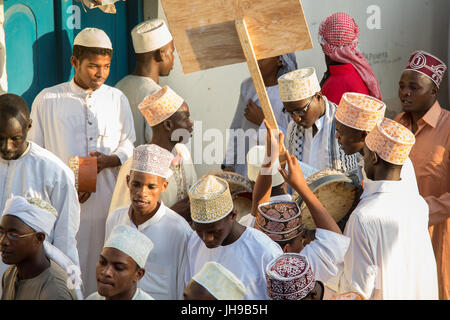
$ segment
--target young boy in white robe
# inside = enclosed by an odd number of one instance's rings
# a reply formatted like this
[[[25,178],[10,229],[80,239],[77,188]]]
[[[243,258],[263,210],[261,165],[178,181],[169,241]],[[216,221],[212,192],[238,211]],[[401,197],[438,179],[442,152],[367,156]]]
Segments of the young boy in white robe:
[[[153,134],[150,144],[155,144],[173,153],[175,158],[170,167],[172,174],[168,178],[169,183],[165,192],[161,194],[161,199],[165,205],[182,216],[190,223],[189,202],[187,194],[190,187],[197,181],[197,177],[195,169],[189,149],[185,145],[190,139],[193,129],[193,123],[190,117],[189,107],[185,101],[171,89],[167,86],[152,95],[147,97],[140,103],[139,108],[147,121],[151,127]],[[110,207],[110,212],[130,204],[126,177],[129,173],[132,159],[129,159],[120,169],[113,195]]]
[[[170,165],[174,157],[170,151],[153,144],[148,145],[142,145],[134,149],[130,172],[126,178],[127,184],[129,189],[128,194],[132,204],[121,208],[110,213],[106,223],[106,238],[110,235],[115,225],[128,225],[142,233],[151,240],[154,246],[148,257],[145,267],[147,271],[144,276],[139,282],[137,286],[157,300],[171,300],[182,299],[185,287],[184,276],[187,260],[187,254],[186,250],[188,238],[192,234],[192,230],[184,218],[166,206],[159,196],[167,189],[168,183],[167,179],[171,173]]]
[[[115,226],[105,244],[96,267],[97,283],[98,291],[90,295],[86,300],[154,300],[151,296],[141,289],[137,287],[137,283],[142,279],[146,271],[144,268],[149,254],[153,248],[153,244],[151,240],[139,231],[127,225],[118,225]]]
[[[414,134],[402,125],[385,117],[365,138],[364,155],[364,168],[367,178],[364,183],[364,190],[359,203],[348,220],[344,234],[351,238],[351,242],[339,274],[326,284],[337,293],[353,291],[359,293],[366,299],[409,299],[413,300],[430,299],[438,299],[438,289],[436,263],[430,237],[428,231],[428,206],[417,190],[406,188],[401,179],[402,168],[415,142]],[[301,184],[302,191],[307,189],[306,184]]]
[[[360,160],[358,164],[358,170],[356,173],[361,183],[365,174],[363,168],[363,153],[364,141],[368,133],[374,129],[377,124],[381,122],[384,118],[386,107],[385,103],[377,99],[370,96],[358,93],[353,93],[349,92],[343,94],[335,115],[336,137],[341,148],[347,155],[356,154]],[[402,168],[401,175],[402,180],[407,182],[408,185],[417,190],[417,183],[413,165],[408,156]]]
[[[54,154],[67,164],[72,156],[84,157],[95,156],[97,161],[97,173],[96,192],[78,192],[81,205],[80,226],[77,236],[79,256],[84,286],[84,294],[88,295],[96,290],[95,266],[104,243],[104,229],[110,203],[119,168],[132,154],[135,137],[132,115],[127,98],[121,91],[104,84],[109,75],[113,50],[111,41],[104,31],[94,28],[85,28],[75,37],[71,63],[75,70],[74,78],[70,81],[42,90],[35,99],[32,106],[31,117],[33,124],[29,132],[29,139]]]

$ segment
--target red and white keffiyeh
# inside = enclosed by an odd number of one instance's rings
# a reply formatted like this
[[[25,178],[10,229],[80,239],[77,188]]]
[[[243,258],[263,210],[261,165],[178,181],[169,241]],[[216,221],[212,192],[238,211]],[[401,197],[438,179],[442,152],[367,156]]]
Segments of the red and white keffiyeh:
[[[334,61],[341,63],[352,64],[368,88],[370,95],[381,100],[381,94],[378,81],[365,57],[357,49],[359,41],[360,30],[359,27],[353,18],[347,14],[339,12],[332,15],[327,18],[320,24],[319,31],[319,41],[325,54]]]

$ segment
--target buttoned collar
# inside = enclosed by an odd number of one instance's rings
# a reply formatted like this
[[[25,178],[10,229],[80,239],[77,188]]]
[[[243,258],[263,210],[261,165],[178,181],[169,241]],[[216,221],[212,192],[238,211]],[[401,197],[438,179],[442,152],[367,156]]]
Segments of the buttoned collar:
[[[72,92],[83,97],[90,97],[97,94],[98,92],[102,91],[102,90],[105,86],[103,83],[98,89],[94,91],[90,89],[84,89],[75,83],[74,78],[72,78],[72,79],[69,83],[70,88]]]

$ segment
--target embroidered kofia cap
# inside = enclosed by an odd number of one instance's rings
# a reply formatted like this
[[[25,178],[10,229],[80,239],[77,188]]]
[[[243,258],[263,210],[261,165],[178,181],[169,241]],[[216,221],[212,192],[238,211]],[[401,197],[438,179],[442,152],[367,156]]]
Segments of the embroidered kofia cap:
[[[133,44],[134,49],[136,53],[143,53],[153,51],[158,49],[169,43],[173,38],[164,20],[160,19],[151,19],[143,22],[137,25],[132,29],[131,33]]]
[[[170,167],[172,161],[174,157],[172,153],[165,149],[158,146],[159,145],[152,144],[148,145],[141,145],[135,148],[134,147],[131,168],[131,170],[150,174],[160,176],[166,179],[172,174]]]
[[[373,97],[364,94],[347,92],[343,94],[335,115],[336,120],[349,127],[359,130],[370,132],[377,124],[383,120],[386,108],[386,104],[383,102]]]
[[[278,83],[280,91],[281,100],[284,102],[297,101],[312,97],[312,96],[321,91],[321,88],[315,70],[312,66],[307,68],[299,69],[288,73],[282,76],[278,79]]]
[[[266,275],[268,295],[271,300],[300,300],[307,296],[313,289],[315,285],[315,277],[310,264],[306,257],[300,254],[292,253],[286,253],[276,258],[269,263],[266,268]]]
[[[222,179],[211,175],[209,175],[199,180],[190,188],[189,193],[191,217],[194,222],[201,223],[212,223],[220,220],[227,216],[233,209],[233,202],[228,183]]]
[[[140,111],[150,126],[154,126],[162,122],[167,119],[177,111],[182,105],[184,101],[181,97],[177,95],[174,91],[167,86],[165,86],[154,94],[150,96],[148,96],[140,103],[138,107]]]
[[[404,70],[412,70],[423,74],[432,80],[436,85],[439,88],[443,78],[443,76],[447,68],[444,62],[432,55],[424,51],[415,51],[411,56],[409,60],[408,64]]]
[[[387,118],[384,118],[366,137],[365,142],[366,146],[372,151],[377,153],[382,159],[390,163],[398,165],[403,165],[407,158],[415,142],[415,137],[413,133],[405,127],[397,122]]]

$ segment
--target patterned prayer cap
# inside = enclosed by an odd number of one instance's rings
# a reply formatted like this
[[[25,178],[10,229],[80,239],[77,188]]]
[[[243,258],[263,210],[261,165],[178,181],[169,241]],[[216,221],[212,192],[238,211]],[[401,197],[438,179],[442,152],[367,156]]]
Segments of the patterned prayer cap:
[[[447,68],[445,63],[436,57],[424,51],[415,51],[411,56],[407,65],[404,71],[408,70],[412,70],[423,74],[432,80],[436,85],[439,88],[445,72]]]
[[[312,291],[315,286],[315,277],[310,264],[305,256],[295,253],[286,253],[272,260],[266,267],[266,274],[268,295],[271,300],[300,300],[304,298]]]
[[[173,90],[166,85],[164,87],[154,94],[145,98],[138,106],[140,111],[150,126],[154,126],[162,122],[167,119],[177,111],[182,105],[184,101],[181,97],[176,94]]]
[[[259,173],[265,158],[265,152],[266,148],[263,146],[256,145],[249,150],[246,157],[247,159],[247,164],[248,172],[247,174],[250,181],[256,182],[257,177]],[[284,180],[281,174],[278,170],[279,164],[279,160],[277,159],[273,167],[272,172],[272,186],[277,186],[283,184]]]
[[[166,179],[170,176],[172,172],[170,168],[171,163],[174,157],[172,153],[165,149],[158,146],[159,145],[152,144],[148,145],[141,145],[135,148],[134,147],[131,168],[131,170],[150,174],[155,175],[162,177]]]
[[[321,91],[320,85],[315,70],[312,66],[307,68],[299,69],[286,74],[280,77],[278,81],[280,92],[281,99],[283,102],[296,101],[302,100],[311,97],[317,93]]]
[[[149,254],[154,246],[152,241],[145,235],[139,231],[129,226],[125,225],[116,225],[111,232],[111,233],[105,243],[104,248],[114,248],[126,254],[132,258],[140,268],[144,268]]]
[[[366,146],[372,151],[376,153],[384,160],[390,163],[398,165],[403,165],[407,158],[415,142],[415,137],[413,133],[405,127],[397,122],[387,118],[384,118],[366,137],[365,142]]]
[[[359,130],[370,132],[384,117],[386,107],[385,103],[373,97],[358,93],[352,93],[348,92],[343,94],[335,114],[336,120],[349,127]]]
[[[336,49],[340,47],[348,47],[353,50],[357,48],[359,40],[360,31],[359,27],[353,18],[346,13],[338,12],[328,17],[320,24],[318,33],[319,37],[319,42],[327,56],[331,56]]]
[[[331,298],[330,300],[365,300],[363,296],[361,294],[354,292],[349,292],[345,293],[339,294]]]
[[[103,30],[96,28],[85,28],[77,34],[74,40],[74,45],[78,45],[86,47],[95,47],[99,48],[112,49],[112,44],[107,34]]]
[[[227,216],[233,209],[233,202],[228,183],[225,180],[212,175],[209,175],[200,179],[190,188],[189,193],[191,215],[192,221],[199,223],[212,223],[220,220]]]
[[[205,263],[199,272],[193,276],[193,279],[211,293],[217,300],[240,300],[246,295],[246,290],[244,285],[233,273],[217,262],[210,261]]]
[[[303,227],[301,213],[300,209],[295,201],[270,201],[270,202],[262,204],[258,206],[258,211],[255,223],[255,228],[265,233],[274,241],[287,241],[296,237],[302,233]]]
[[[153,51],[158,49],[169,43],[173,39],[171,34],[164,20],[160,19],[152,19],[143,22],[137,25],[132,29],[131,33],[133,44],[134,49],[136,53],[143,53]]]

